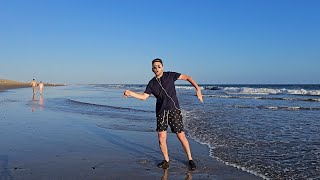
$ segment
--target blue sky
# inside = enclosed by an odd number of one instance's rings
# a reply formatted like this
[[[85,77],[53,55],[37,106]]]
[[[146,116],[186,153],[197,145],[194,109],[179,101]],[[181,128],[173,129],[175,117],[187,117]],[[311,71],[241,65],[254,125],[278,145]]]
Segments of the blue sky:
[[[197,1],[177,0],[158,1],[146,0],[66,0],[0,0],[0,78],[11,79],[21,81],[29,81],[33,78],[47,82],[66,83],[147,83],[152,77],[151,60],[158,57],[164,59],[165,71],[175,71],[192,76],[199,83],[211,83],[216,84],[227,83],[320,83],[320,10],[320,1],[312,0],[206,0]]]

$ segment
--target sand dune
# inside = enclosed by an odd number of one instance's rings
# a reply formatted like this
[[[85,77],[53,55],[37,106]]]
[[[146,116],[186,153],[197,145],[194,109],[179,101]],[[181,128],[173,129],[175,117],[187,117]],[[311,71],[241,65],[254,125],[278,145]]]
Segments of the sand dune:
[[[30,87],[30,82],[32,81],[28,82],[22,82],[11,80],[5,79],[1,79],[0,77],[0,91],[16,88],[21,88]],[[47,86],[60,86],[64,84],[62,84],[46,83],[44,83],[46,87]]]
[[[0,79],[0,91],[9,89],[18,88],[29,87],[30,83],[23,82],[13,81],[15,80]]]

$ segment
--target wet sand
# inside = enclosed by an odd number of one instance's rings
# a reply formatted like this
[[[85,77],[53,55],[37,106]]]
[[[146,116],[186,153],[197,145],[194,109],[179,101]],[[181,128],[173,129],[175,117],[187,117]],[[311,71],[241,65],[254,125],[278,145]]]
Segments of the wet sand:
[[[94,117],[51,110],[46,109],[46,100],[51,95],[46,95],[42,97],[36,96],[33,100],[30,96],[31,89],[14,89],[13,92],[0,92],[0,179],[246,179],[260,179],[260,178],[244,171],[224,164],[210,157],[209,156],[209,148],[189,139],[194,159],[198,168],[194,171],[189,171],[187,163],[187,159],[180,143],[174,134],[168,134],[168,140],[169,152],[171,159],[170,168],[165,171],[156,166],[162,159],[157,140],[157,134],[153,132],[134,131],[109,129],[105,127],[101,126],[102,121],[108,121],[108,119],[98,120]]]

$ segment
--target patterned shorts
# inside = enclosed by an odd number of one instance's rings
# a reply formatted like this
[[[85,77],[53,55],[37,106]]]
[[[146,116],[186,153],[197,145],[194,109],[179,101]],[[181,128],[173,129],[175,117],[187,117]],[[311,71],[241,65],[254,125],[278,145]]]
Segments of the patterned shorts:
[[[168,124],[170,127],[172,132],[178,134],[176,133],[181,133],[183,130],[182,114],[180,110],[178,109],[174,109],[176,110],[166,110],[161,114],[157,115],[157,129],[155,129],[159,132],[162,131],[166,131],[168,127]]]

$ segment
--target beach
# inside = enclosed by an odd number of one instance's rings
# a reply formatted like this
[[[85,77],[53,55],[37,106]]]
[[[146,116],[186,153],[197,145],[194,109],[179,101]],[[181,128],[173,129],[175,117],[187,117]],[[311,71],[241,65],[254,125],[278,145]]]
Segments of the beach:
[[[1,0],[0,5],[0,169],[0,180],[89,180],[93,179],[138,180],[160,179],[165,180],[193,179],[208,180],[320,180],[320,26],[317,22],[320,18],[320,1],[289,0],[285,1],[224,1],[220,0],[194,1],[112,1],[108,0],[88,1],[31,1]],[[164,160],[169,160],[169,170],[164,170],[168,165]],[[185,134],[174,134],[182,130]]]
[[[100,91],[87,86],[75,86],[45,87],[43,97],[37,93],[33,98],[31,88],[25,88],[11,89],[15,87],[22,87],[26,85],[1,87],[4,91],[0,93],[0,145],[0,179],[247,179],[260,179],[260,177],[228,165],[209,156],[210,150],[207,146],[199,143],[189,138],[190,145],[197,168],[194,172],[189,170],[186,156],[179,141],[173,133],[168,133],[168,143],[170,159],[170,168],[166,171],[156,166],[163,158],[159,149],[154,123],[156,119],[148,118],[153,116],[154,106],[146,107],[154,102],[145,103],[128,99],[122,99],[120,90],[104,90],[103,94],[108,95],[108,100],[112,105],[91,106],[95,97],[101,97]],[[80,99],[91,100],[81,104],[73,102]],[[124,101],[127,107],[118,108]],[[100,98],[96,98],[97,103]]]

